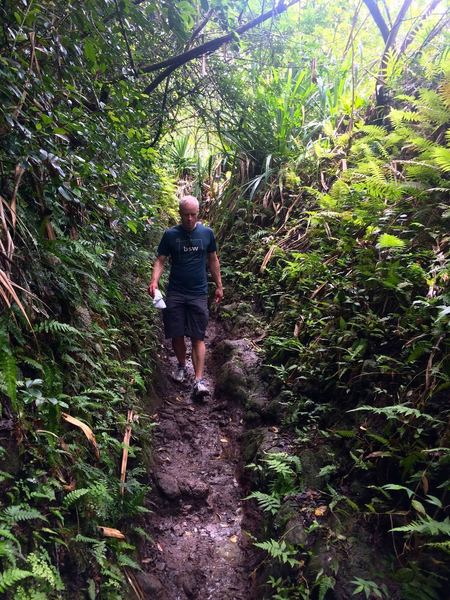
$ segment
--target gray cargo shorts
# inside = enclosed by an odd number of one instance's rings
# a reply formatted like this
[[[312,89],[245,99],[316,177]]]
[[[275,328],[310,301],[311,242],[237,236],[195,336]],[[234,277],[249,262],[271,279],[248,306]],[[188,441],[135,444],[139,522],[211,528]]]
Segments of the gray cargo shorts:
[[[204,339],[209,317],[207,299],[207,295],[195,296],[178,292],[169,292],[165,299],[166,307],[163,311],[163,318],[165,339],[184,336],[200,340]]]

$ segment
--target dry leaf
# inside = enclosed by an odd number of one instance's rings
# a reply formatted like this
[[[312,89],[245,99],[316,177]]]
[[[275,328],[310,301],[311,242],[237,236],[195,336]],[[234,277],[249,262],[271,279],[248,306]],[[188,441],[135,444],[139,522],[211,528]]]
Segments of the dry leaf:
[[[233,543],[237,543],[238,539],[238,536],[237,535],[233,535],[228,539]]]
[[[229,441],[227,438],[220,438],[220,440],[221,442],[226,444],[230,442]]]
[[[314,511],[315,516],[320,517],[324,515],[327,511],[327,506],[318,506]]]
[[[108,537],[120,539],[125,539],[125,535],[120,531],[116,529],[103,526],[98,526],[99,529],[103,535],[103,536]]]
[[[95,436],[89,426],[78,419],[66,413],[61,413],[64,420],[78,427],[83,431],[85,435],[94,447],[97,459],[100,457],[98,447],[96,441]]]
[[[124,436],[123,441],[123,449],[120,479],[121,486],[120,490],[122,496],[124,493],[125,485],[126,473],[128,458],[128,453],[130,444],[131,436],[131,424],[134,419],[134,410],[129,410],[127,414],[127,424],[125,428]]]
[[[68,492],[74,491],[76,488],[76,483],[74,479],[67,484],[64,484],[63,487],[64,490]]]

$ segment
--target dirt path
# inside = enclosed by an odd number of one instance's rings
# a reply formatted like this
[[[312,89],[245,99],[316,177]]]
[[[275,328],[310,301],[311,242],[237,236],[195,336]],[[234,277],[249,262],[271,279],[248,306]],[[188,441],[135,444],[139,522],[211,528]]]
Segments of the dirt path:
[[[154,489],[150,500],[153,513],[148,519],[148,530],[155,543],[147,545],[142,561],[147,573],[139,579],[147,598],[170,600],[183,600],[187,598],[231,600],[250,599],[252,595],[250,576],[254,551],[243,528],[244,514],[242,498],[244,494],[239,484],[240,460],[239,440],[243,431],[242,408],[223,399],[219,402],[213,395],[206,403],[199,404],[192,401],[190,394],[191,384],[175,384],[168,379],[166,383],[165,397],[158,411],[158,427],[155,437],[153,477]],[[211,323],[208,330],[207,344],[208,350],[207,379],[214,390],[214,373],[211,350],[220,338],[220,331],[215,323]],[[165,348],[166,360],[171,368],[176,365],[171,352]]]

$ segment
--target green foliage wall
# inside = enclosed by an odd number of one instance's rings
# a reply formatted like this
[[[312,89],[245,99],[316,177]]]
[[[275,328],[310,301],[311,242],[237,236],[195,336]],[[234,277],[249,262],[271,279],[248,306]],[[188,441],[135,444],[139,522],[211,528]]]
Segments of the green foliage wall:
[[[132,552],[143,533],[138,526],[147,485],[145,454],[151,438],[152,423],[145,413],[157,358],[158,331],[145,289],[155,240],[173,212],[174,186],[151,143],[154,134],[139,91],[125,79],[127,54],[111,2],[4,2],[0,10],[2,22],[0,37],[0,346],[1,445],[0,450],[0,592],[10,598],[123,597],[123,569],[136,567]],[[123,434],[129,408],[140,416],[134,424],[126,486],[122,496],[119,478]],[[103,536],[99,527],[120,529],[126,537],[122,540]],[[83,433],[83,424],[89,427],[95,437],[95,447]],[[78,426],[66,421],[66,414],[78,420]],[[106,90],[105,79],[116,81]]]
[[[402,554],[395,568],[380,577],[392,587],[389,593],[377,587],[377,597],[416,598],[422,588],[430,598],[437,598],[445,583],[449,534],[445,508],[448,489],[448,390],[450,386],[448,197],[450,100],[448,72],[423,78],[421,87],[412,95],[398,95],[384,125],[370,124],[361,120],[340,132],[326,124],[299,159],[286,153],[282,173],[291,173],[289,180],[275,169],[251,188],[238,172],[225,192],[224,203],[239,208],[239,218],[230,229],[228,212],[218,209],[218,220],[222,225],[226,270],[239,297],[253,301],[267,321],[264,356],[272,393],[283,407],[283,424],[295,437],[301,462],[303,449],[326,446],[336,458],[322,469],[322,490],[334,512],[341,516],[351,511],[392,533],[392,553]],[[279,514],[280,499],[257,490],[252,496],[272,515]],[[307,581],[301,597],[308,598],[315,581],[297,570],[290,581]],[[300,587],[286,585],[283,597],[295,597]],[[260,544],[274,558],[274,540]],[[314,576],[336,577],[336,572],[324,570]],[[236,247],[245,247],[245,256],[236,259]],[[277,534],[276,517],[270,517],[273,535]],[[434,580],[424,584],[431,570]],[[364,582],[356,588],[362,593]]]

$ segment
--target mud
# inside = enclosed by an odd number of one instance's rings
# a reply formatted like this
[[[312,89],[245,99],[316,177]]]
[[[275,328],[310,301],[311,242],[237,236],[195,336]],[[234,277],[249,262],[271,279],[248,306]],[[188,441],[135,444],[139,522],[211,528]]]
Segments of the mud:
[[[151,515],[147,518],[147,529],[154,542],[146,544],[141,560],[146,572],[138,578],[145,597],[166,600],[183,600],[187,598],[233,600],[255,598],[251,574],[256,565],[257,556],[248,531],[253,526],[243,498],[247,492],[242,474],[240,442],[244,431],[242,405],[223,396],[218,398],[214,395],[215,381],[221,369],[220,355],[213,360],[213,350],[220,342],[221,332],[216,323],[211,323],[206,341],[208,352],[206,375],[212,392],[207,402],[197,403],[191,397],[192,382],[178,385],[170,380],[169,372],[176,364],[169,347],[165,347],[163,358],[168,370],[164,375],[164,398],[158,410],[152,471],[153,491],[150,500]]]

